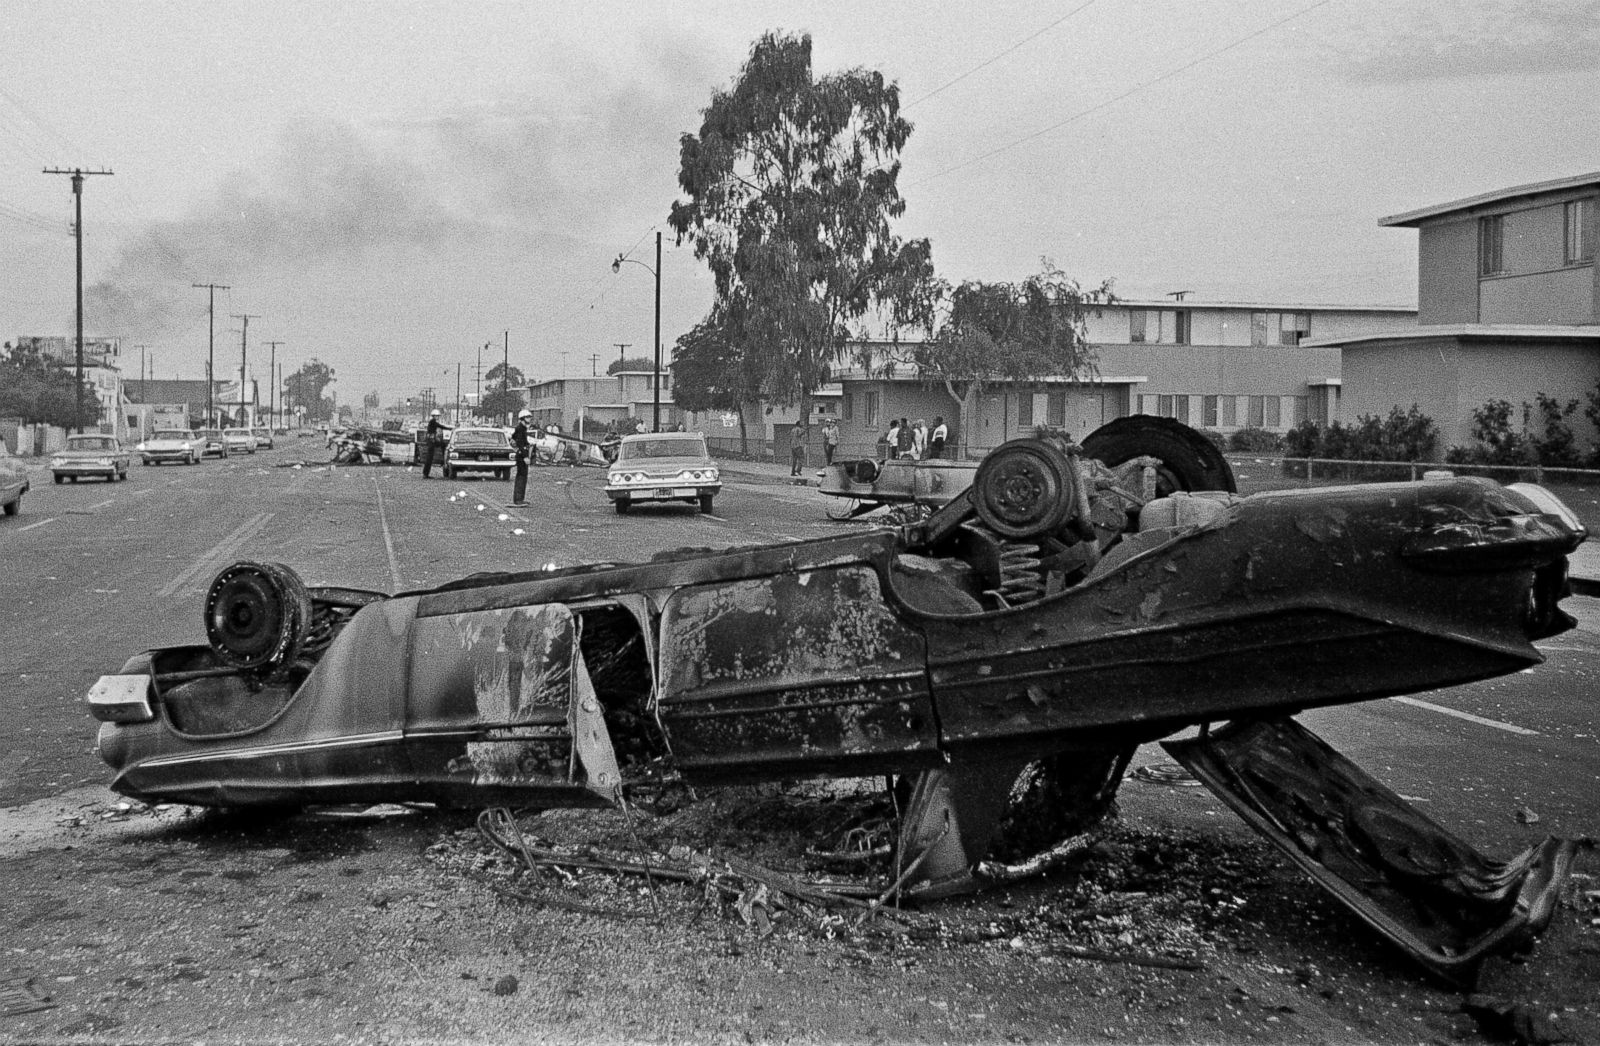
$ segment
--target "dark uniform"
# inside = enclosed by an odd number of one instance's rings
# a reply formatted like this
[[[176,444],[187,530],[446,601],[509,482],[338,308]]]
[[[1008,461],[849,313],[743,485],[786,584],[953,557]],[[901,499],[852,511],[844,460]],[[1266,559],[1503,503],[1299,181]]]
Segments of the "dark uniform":
[[[430,417],[426,430],[426,451],[424,461],[423,477],[428,479],[437,453],[442,469],[443,467],[444,450],[451,427],[442,423],[438,417]]]
[[[526,504],[525,500],[531,449],[526,419],[519,417],[511,436],[514,453],[513,505],[521,506]]]

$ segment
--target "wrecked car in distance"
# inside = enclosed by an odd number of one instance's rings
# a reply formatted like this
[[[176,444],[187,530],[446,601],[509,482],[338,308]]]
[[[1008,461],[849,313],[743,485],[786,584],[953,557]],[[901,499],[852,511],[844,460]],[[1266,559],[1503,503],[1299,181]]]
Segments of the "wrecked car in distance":
[[[148,650],[89,692],[114,790],[135,798],[216,806],[389,801],[545,806],[611,804],[644,779],[710,783],[892,774],[902,795],[896,868],[913,896],[937,897],[1004,880],[1020,867],[993,860],[1001,825],[1023,822],[1031,853],[1085,829],[1108,809],[1135,747],[1202,725],[1202,737],[1176,745],[1173,754],[1366,921],[1446,977],[1536,928],[1577,847],[1556,839],[1506,863],[1482,857],[1342,759],[1289,718],[1305,709],[1428,690],[1520,671],[1543,660],[1532,642],[1573,627],[1564,610],[1566,556],[1587,536],[1574,515],[1542,487],[1462,478],[1238,495],[1227,462],[1203,436],[1167,418],[1129,417],[1101,427],[1079,446],[1056,438],[1017,439],[988,454],[960,495],[919,523],[770,546],[662,553],[648,562],[471,576],[433,589],[394,594],[307,585],[286,565],[240,562],[218,574],[203,606],[207,643]]]

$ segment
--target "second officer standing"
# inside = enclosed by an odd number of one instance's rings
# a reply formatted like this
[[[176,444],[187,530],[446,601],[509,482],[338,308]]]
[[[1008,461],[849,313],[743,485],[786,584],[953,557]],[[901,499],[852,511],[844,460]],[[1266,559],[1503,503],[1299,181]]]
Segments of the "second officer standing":
[[[516,425],[511,435],[511,440],[514,453],[513,506],[526,507],[526,493],[531,447],[527,422],[532,416],[532,411],[525,409],[519,412]]]

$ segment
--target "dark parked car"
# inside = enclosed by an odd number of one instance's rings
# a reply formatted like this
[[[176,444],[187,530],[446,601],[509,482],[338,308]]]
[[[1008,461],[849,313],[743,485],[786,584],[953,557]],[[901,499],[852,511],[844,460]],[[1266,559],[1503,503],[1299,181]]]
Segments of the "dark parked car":
[[[1050,440],[1014,440],[987,456],[964,493],[919,523],[770,546],[666,553],[644,563],[473,576],[435,588],[393,595],[306,584],[285,565],[239,562],[216,576],[203,607],[207,643],[146,651],[89,693],[114,790],[140,799],[226,806],[417,800],[460,804],[589,805],[613,801],[640,778],[712,783],[822,776],[894,775],[901,783],[900,868],[915,865],[911,893],[937,897],[1008,877],[989,857],[1009,803],[1029,794],[1050,796],[1025,826],[1044,848],[1093,822],[1109,805],[1134,747],[1200,724],[1231,723],[1173,751],[1354,910],[1433,969],[1452,976],[1545,918],[1576,845],[1555,839],[1506,865],[1480,856],[1329,750],[1288,718],[1304,709],[1426,690],[1523,670],[1543,660],[1532,641],[1564,631],[1565,558],[1586,536],[1574,516],[1543,488],[1459,479],[1236,496],[1226,461],[1202,437],[1163,419],[1125,419],[1090,437],[1097,459]]]

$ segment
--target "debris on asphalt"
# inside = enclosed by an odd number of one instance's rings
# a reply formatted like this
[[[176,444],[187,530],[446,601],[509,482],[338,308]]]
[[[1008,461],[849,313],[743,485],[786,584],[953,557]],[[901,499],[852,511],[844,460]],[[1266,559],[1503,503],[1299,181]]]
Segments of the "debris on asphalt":
[[[0,1016],[13,1016],[55,1008],[57,1004],[47,995],[41,993],[35,985],[32,977],[25,975],[0,979]]]

